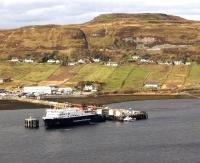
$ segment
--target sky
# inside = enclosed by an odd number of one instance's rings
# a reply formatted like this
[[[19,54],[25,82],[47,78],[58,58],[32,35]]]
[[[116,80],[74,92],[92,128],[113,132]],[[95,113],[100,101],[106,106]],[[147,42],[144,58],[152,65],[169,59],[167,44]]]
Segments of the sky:
[[[167,14],[180,16],[188,19],[195,20],[200,20],[200,0],[0,0],[0,28],[15,28],[23,26],[31,25],[54,24],[72,24],[83,23],[88,21],[92,19],[96,16],[103,13],[163,13]]]

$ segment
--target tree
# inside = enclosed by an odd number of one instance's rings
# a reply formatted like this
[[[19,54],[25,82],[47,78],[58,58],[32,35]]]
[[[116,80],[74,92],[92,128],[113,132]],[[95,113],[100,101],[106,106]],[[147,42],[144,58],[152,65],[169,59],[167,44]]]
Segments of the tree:
[[[146,53],[143,55],[144,60],[145,59],[149,59],[150,58],[150,54]]]
[[[42,61],[43,63],[48,61],[50,59],[57,59],[59,54],[59,51],[55,51],[51,52],[45,52],[43,55]]]
[[[199,64],[200,64],[200,57],[197,57],[196,63]]]

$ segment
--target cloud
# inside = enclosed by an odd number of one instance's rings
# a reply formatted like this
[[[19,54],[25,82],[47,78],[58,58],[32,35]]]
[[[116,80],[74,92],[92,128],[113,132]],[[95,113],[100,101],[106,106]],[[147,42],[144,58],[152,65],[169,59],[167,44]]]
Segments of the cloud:
[[[102,13],[121,12],[136,13],[146,12],[155,12],[164,13],[181,16],[190,19],[200,20],[200,1],[196,0],[151,0],[153,1],[145,0],[44,0],[0,0],[0,28],[13,28],[22,26],[26,25],[37,24],[68,24],[81,23],[85,22]]]

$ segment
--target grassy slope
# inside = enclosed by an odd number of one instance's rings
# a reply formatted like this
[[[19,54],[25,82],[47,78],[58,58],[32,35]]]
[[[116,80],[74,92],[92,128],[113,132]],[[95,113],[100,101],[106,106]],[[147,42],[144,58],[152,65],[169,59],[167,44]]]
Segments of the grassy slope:
[[[61,67],[57,69],[48,79],[48,80],[53,81],[62,81],[73,78],[79,71],[83,66],[84,65],[80,65],[76,66],[59,66]]]
[[[60,67],[59,65],[37,64],[18,64],[0,63],[0,77],[11,77],[14,81],[18,81],[18,83],[37,82],[46,80],[47,81],[53,81],[51,80],[60,81],[65,81],[65,85],[74,85],[80,81],[100,81],[106,84],[103,91],[107,92],[112,91],[120,91],[139,90],[143,88],[144,82],[159,82],[166,85],[168,89],[169,88],[173,88],[179,85],[188,85],[194,82],[199,83],[200,81],[200,65],[184,66],[178,66],[156,65],[139,65],[131,64],[123,65],[116,67],[109,67],[99,64],[90,64],[65,67]]]
[[[189,74],[187,79],[186,82],[187,88],[199,88],[200,86],[200,65],[192,65],[190,68]]]
[[[100,81],[104,82],[108,77],[115,69],[115,68],[108,67],[98,64],[86,64],[88,65],[84,65],[70,81],[74,82],[85,81]]]
[[[188,75],[189,67],[189,66],[180,65],[178,66],[174,66],[173,65],[172,70],[169,75],[165,83],[166,84],[168,88],[175,88],[184,86],[186,80]]]
[[[147,65],[143,67],[149,70],[147,71],[150,71],[150,73],[146,80],[146,82],[158,82],[162,83],[166,80],[169,73],[171,72],[172,66],[164,65]]]
[[[192,65],[191,70],[189,75],[188,80],[192,82],[200,82],[200,65]]]
[[[117,67],[109,77],[105,81],[106,84],[104,88],[104,91],[117,91],[121,90],[125,82],[125,81],[129,75],[133,68],[133,66],[129,65],[122,65],[124,66]]]
[[[138,67],[134,67],[124,83],[123,90],[137,90],[142,88],[143,86],[143,84],[146,78],[149,73],[149,70],[143,66],[136,66]]]
[[[38,81],[45,80],[53,73],[54,73],[59,66],[57,65],[38,64],[14,64],[4,63],[0,63],[0,77],[10,77],[14,80],[29,81]]]

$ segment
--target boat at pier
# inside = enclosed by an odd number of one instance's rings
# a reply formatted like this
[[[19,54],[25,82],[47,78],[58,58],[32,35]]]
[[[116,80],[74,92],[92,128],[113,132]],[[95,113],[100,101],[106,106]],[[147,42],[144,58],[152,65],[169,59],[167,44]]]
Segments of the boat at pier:
[[[99,119],[99,115],[95,113],[97,112],[85,110],[80,110],[80,108],[72,107],[65,107],[67,108],[59,109],[47,109],[46,111],[46,115],[43,117],[42,118],[44,121],[45,127],[48,128],[54,128],[71,126],[75,125],[88,124],[91,122],[97,122],[95,121]]]
[[[127,116],[122,120],[125,122],[130,122],[134,121],[134,118],[132,118],[128,116]]]

